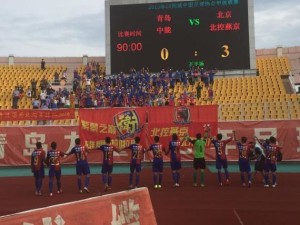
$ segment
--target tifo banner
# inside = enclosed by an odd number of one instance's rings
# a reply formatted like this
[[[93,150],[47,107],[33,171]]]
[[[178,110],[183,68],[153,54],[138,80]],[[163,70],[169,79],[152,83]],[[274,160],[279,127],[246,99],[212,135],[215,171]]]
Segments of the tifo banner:
[[[61,225],[65,224],[80,225],[95,225],[93,224],[102,225],[136,225],[140,224],[147,225],[156,225],[157,223],[147,187],[136,189],[88,199],[39,209],[11,215],[9,216],[0,217],[0,224],[5,225],[13,225],[17,224],[24,225],[29,225],[40,224],[45,225],[54,224]],[[74,214],[74,209],[79,209],[77,215]]]
[[[112,144],[121,149],[134,143],[134,136],[141,136],[141,144],[147,149],[153,142],[154,136],[160,136],[160,142],[164,145],[166,149],[173,133],[177,134],[181,140],[188,134],[193,137],[198,133],[204,133],[204,126],[209,125],[211,128],[211,133],[216,134],[218,125],[217,120],[218,116],[217,111],[217,105],[211,105],[209,106],[177,107],[161,107],[157,108],[153,107],[129,108],[110,108],[98,110],[92,109],[81,109],[79,112],[79,128],[80,136],[90,148],[94,148],[104,144],[104,139],[108,136],[112,138]],[[192,159],[191,151],[187,149],[192,146],[188,142],[184,141],[182,145],[182,151],[183,159]],[[115,157],[118,160],[119,155]]]
[[[0,127],[0,166],[4,166],[29,165],[30,161],[30,157],[35,147],[35,143],[39,140],[42,144],[44,149],[48,150],[52,141],[56,141],[59,151],[69,152],[74,145],[75,139],[79,137],[84,138],[84,136],[79,134],[79,128],[76,126],[31,126],[29,127]],[[213,132],[213,136],[218,132],[223,134],[223,140],[233,136],[232,130],[236,130],[236,135],[239,140],[243,136],[247,137],[249,141],[253,141],[254,135],[263,140],[271,136],[275,136],[280,144],[283,146],[283,160],[291,160],[300,161],[300,120],[287,120],[285,121],[272,121],[250,122],[218,122],[217,132]],[[184,142],[181,152],[183,156],[181,160],[191,160],[193,157],[193,151],[192,146]],[[237,153],[235,141],[228,143],[226,149],[229,160],[237,160]],[[144,144],[147,149],[152,141],[152,136],[150,125],[146,125],[142,128],[146,130],[141,135],[142,140],[149,140]],[[129,163],[129,151],[119,153],[115,153],[114,162],[118,162]],[[98,163],[102,161],[102,155],[100,151],[92,151],[88,156],[89,162],[94,162]],[[215,151],[213,147],[207,147],[206,152],[206,160],[215,160]],[[131,137],[124,140],[114,139],[114,144],[122,144],[118,147],[128,146],[133,141]],[[62,163],[75,163],[75,156],[70,156],[62,159]],[[183,133],[188,129],[184,127],[189,125],[180,126],[178,133]],[[95,139],[97,145],[103,144],[103,139]],[[195,127],[196,132],[203,132],[203,127]],[[168,126],[161,125],[162,128],[167,128],[166,133],[171,135],[172,131],[168,131]],[[107,124],[102,124],[102,129],[108,129]],[[171,136],[166,136],[161,139],[170,140]],[[189,128],[190,137],[194,138],[194,135]],[[116,134],[116,129],[112,126],[110,129]],[[104,133],[101,137],[104,137],[108,134]],[[148,139],[145,134],[150,134]],[[99,111],[98,116],[103,115]],[[168,158],[164,156],[166,162]],[[163,132],[157,129],[155,131]],[[109,136],[114,136],[109,133]]]
[[[19,109],[17,110],[0,110],[0,121],[11,121],[32,120],[53,120],[70,119],[74,119],[75,117],[75,109],[64,109],[48,110],[34,109]]]

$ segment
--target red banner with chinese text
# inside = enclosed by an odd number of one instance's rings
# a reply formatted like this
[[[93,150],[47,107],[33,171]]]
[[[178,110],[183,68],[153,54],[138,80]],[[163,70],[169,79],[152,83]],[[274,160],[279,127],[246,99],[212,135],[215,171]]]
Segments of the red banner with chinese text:
[[[236,132],[236,138],[239,139],[243,136],[247,137],[248,142],[253,141],[253,137],[256,136],[259,140],[264,140],[272,136],[276,137],[278,144],[282,146],[283,160],[291,160],[300,161],[300,120],[276,120],[274,121],[253,121],[231,122],[223,122],[219,124],[218,132],[223,134],[223,140],[233,136],[232,131],[235,130]],[[234,141],[231,142],[226,145],[226,150],[229,160],[237,160],[238,156],[238,152]],[[206,151],[207,157],[214,159],[215,155],[215,151],[212,147],[211,149]]]
[[[79,137],[78,132],[78,126],[32,126],[28,127],[0,127],[0,165],[30,165],[30,157],[32,153],[36,147],[36,142],[41,142],[43,149],[47,151],[47,150],[51,148],[51,142],[53,141],[57,142],[57,150],[65,152],[69,152],[74,145],[75,139]],[[70,163],[74,162],[73,156],[61,159],[63,163]]]
[[[56,141],[58,145],[58,150],[69,152],[74,145],[74,141],[79,135],[79,127],[75,126],[32,126],[28,127],[0,127],[0,166],[6,166],[29,165],[31,154],[35,147],[35,142],[41,141],[45,150],[49,149],[52,141]],[[232,137],[232,131],[236,129],[236,135],[239,140],[243,135],[251,142],[254,135],[260,139],[264,139],[268,138],[272,135],[276,137],[279,142],[283,147],[283,160],[291,160],[300,161],[300,120],[288,120],[286,121],[271,121],[249,122],[219,122],[217,132],[223,133],[223,140]],[[237,151],[234,141],[227,144],[227,155],[229,160],[237,160]],[[184,147],[181,152],[183,156],[181,160],[191,160],[193,157],[193,150],[191,145],[187,145],[184,141]],[[98,151],[94,151],[88,155],[88,161],[97,163],[102,162],[102,154]],[[115,153],[114,162],[128,162],[128,152]],[[149,143],[145,143],[145,147],[148,147],[151,142],[152,144],[151,129],[148,123],[143,127],[144,135],[148,133],[151,135],[147,138],[141,135],[143,140],[148,140]],[[206,149],[206,160],[214,160],[215,156],[215,149],[212,147]],[[116,144],[120,144],[120,147],[127,146],[132,143],[132,139],[128,138],[124,140],[115,139]],[[62,163],[75,163],[74,155],[62,159]],[[179,128],[179,132],[185,133],[186,128],[183,126]],[[165,139],[167,141],[171,138],[166,136]],[[101,144],[103,140],[101,140],[96,144]],[[193,139],[194,136],[191,132],[190,135]],[[199,127],[200,132],[204,127]],[[163,124],[161,128],[166,128]],[[84,136],[80,135],[81,139]],[[196,126],[195,130],[198,130]]]
[[[75,109],[58,109],[54,110],[46,109],[48,110],[34,109],[28,109],[8,110],[0,110],[0,121],[12,121],[33,120],[53,120],[70,119],[74,119],[75,117]]]
[[[199,132],[203,134],[205,125],[210,124],[212,134],[216,134],[217,130],[217,120],[218,116],[217,111],[217,105],[212,105],[208,106],[180,107],[152,107],[130,108],[111,108],[95,110],[96,109],[81,109],[79,112],[80,124],[79,128],[80,136],[90,148],[94,148],[104,144],[105,137],[110,136],[112,139],[112,144],[121,149],[134,143],[134,136],[141,136],[141,144],[147,149],[153,141],[154,136],[160,136],[160,142],[167,148],[172,135],[174,133],[178,134],[179,138],[183,139],[186,134],[188,134],[193,137]],[[186,149],[191,146],[188,142],[184,141],[182,145],[182,153],[184,159],[192,159],[191,152]],[[119,160],[120,155],[115,153],[115,158]]]
[[[147,188],[140,188],[132,190],[120,192],[118,193],[91,198],[74,202],[51,206],[49,207],[24,212],[7,216],[0,217],[0,223],[3,225],[28,224],[61,224],[84,225],[88,225],[92,224],[103,225],[112,224],[110,225],[127,224],[132,224],[155,225],[157,224],[149,193]],[[78,216],[75,216],[74,209],[80,209]],[[99,216],[99,208],[103,213]]]

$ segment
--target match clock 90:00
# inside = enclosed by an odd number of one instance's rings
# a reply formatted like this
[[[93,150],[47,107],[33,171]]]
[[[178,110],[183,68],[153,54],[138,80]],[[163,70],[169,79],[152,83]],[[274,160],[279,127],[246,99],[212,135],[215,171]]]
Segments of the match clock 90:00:
[[[136,52],[142,51],[143,47],[143,46],[142,42],[133,42],[129,43],[123,42],[125,43],[117,43],[116,46],[116,51],[119,52],[126,52],[131,51],[133,52],[138,51]]]

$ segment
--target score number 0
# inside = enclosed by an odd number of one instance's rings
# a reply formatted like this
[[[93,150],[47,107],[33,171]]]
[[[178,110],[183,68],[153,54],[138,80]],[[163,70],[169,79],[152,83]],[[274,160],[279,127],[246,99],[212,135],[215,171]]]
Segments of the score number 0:
[[[161,59],[165,61],[169,58],[169,52],[167,48],[162,48],[161,51]]]

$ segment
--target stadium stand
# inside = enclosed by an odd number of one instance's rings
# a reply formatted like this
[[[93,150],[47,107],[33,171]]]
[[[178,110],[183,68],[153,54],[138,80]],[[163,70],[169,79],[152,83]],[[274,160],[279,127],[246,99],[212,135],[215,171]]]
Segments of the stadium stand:
[[[41,70],[39,66],[35,65],[0,65],[0,81],[3,85],[0,91],[0,105],[1,109],[11,109],[11,103],[12,93],[15,87],[19,87],[23,89],[25,95],[26,89],[31,86],[31,81],[33,78],[37,80],[37,87],[41,86],[40,85],[40,81],[44,78],[49,81],[53,81],[55,72],[61,73],[68,69],[64,66],[47,66],[46,70]],[[31,99],[23,96],[22,97],[19,102],[19,108],[31,108]]]
[[[201,98],[197,99],[195,105],[200,105],[219,104],[219,121],[258,120],[295,119],[300,119],[300,96],[291,90],[283,82],[292,69],[288,57],[267,57],[261,56],[257,58],[257,76],[216,77],[212,87],[214,95],[213,99],[209,99],[208,93],[207,89],[202,82],[198,81],[194,84],[189,84],[185,87],[183,83],[178,83],[169,91],[175,94],[176,103],[181,94],[185,91],[189,93],[196,93],[196,88],[199,82],[202,87],[201,94]],[[39,87],[41,79],[45,78],[46,80],[53,81],[55,72],[61,74],[69,68],[65,65],[47,65],[46,71],[41,70],[39,65],[0,65],[0,82],[3,84],[0,90],[0,109],[11,109],[12,105],[12,92],[16,86],[22,86],[25,92],[27,87],[29,87],[32,78],[37,78]],[[32,108],[31,106],[32,102],[31,98],[24,96],[19,100],[19,108],[24,109]],[[35,125],[36,121],[3,122],[2,120],[1,125],[18,126]],[[79,74],[83,74],[85,69],[85,64],[72,68],[68,70],[68,83],[72,82],[73,76],[73,69],[78,71]],[[53,125],[78,125],[78,112],[74,120],[65,120],[53,121]],[[104,74],[105,68],[101,63],[100,68],[101,74]]]
[[[216,79],[214,86],[215,96],[214,103],[219,104],[220,108],[220,120],[251,120],[274,119],[295,119],[300,118],[299,112],[300,104],[300,96],[285,89],[283,82],[283,77],[290,73],[291,69],[287,57],[269,57],[267,58],[257,58],[257,66],[259,73],[259,75],[255,77],[245,77],[223,78]]]

